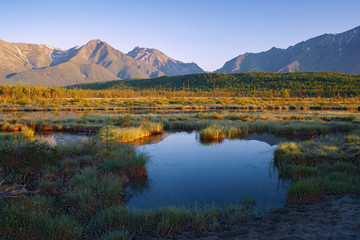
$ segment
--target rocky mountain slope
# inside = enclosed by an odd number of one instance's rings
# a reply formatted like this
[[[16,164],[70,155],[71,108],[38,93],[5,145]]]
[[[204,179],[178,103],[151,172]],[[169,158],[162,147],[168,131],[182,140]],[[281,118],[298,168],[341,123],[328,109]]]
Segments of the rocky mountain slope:
[[[325,34],[299,43],[286,49],[273,48],[267,51],[256,53],[246,53],[238,56],[225,63],[223,67],[217,70],[216,72],[228,73],[247,72],[259,71],[270,72],[276,72],[319,71],[331,72],[354,73],[360,73],[360,26],[343,33],[337,34]]]
[[[136,60],[119,51],[102,41],[98,40],[93,40],[80,47],[76,47],[66,50],[51,47],[46,45],[42,45],[19,43],[11,43],[0,40],[0,84],[16,85],[19,81],[24,85],[35,85],[62,86],[85,82],[93,82],[120,79],[157,77],[165,74],[145,62]]]
[[[173,59],[166,55],[162,52],[156,49],[136,47],[126,55],[138,60],[145,62],[149,64],[153,67],[158,69],[167,75],[183,75],[197,73],[201,73],[205,71],[196,64],[194,63],[186,63]]]

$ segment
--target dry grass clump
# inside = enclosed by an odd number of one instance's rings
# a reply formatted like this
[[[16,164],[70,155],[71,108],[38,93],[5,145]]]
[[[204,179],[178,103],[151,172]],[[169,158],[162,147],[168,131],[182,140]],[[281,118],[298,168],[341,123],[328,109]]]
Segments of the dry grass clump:
[[[158,134],[162,132],[163,130],[163,125],[160,123],[148,123],[148,124],[138,127],[132,127],[122,128],[111,126],[107,126],[100,129],[99,136],[103,141],[108,141],[113,140],[111,141],[126,142],[134,142],[134,141],[154,134]]]
[[[199,132],[200,136],[200,139],[204,141],[218,139],[223,139],[227,136],[225,131],[224,127],[216,125],[213,125],[204,129]]]

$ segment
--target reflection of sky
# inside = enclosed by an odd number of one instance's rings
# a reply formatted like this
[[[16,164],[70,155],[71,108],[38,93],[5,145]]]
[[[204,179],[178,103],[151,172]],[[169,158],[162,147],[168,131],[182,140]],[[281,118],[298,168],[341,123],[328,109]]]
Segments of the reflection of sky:
[[[49,143],[51,145],[55,145],[61,143],[63,143],[69,141],[84,141],[89,139],[89,134],[79,133],[75,134],[58,132],[54,133],[52,132],[48,132],[50,133],[44,133],[36,134],[34,139]]]
[[[264,142],[256,140],[224,140],[221,144],[203,145],[196,139],[195,133],[177,133],[170,136],[161,142],[156,144],[142,146],[141,150],[150,154],[152,160],[147,166],[151,188],[142,194],[134,196],[128,203],[129,207],[145,208],[172,205],[210,204],[225,205],[232,203],[239,203],[246,194],[255,198],[259,206],[265,208],[279,207],[284,205],[286,197],[286,190],[278,187],[278,182],[275,177],[271,178],[269,174],[269,164],[273,157],[273,152],[278,145],[271,146]]]

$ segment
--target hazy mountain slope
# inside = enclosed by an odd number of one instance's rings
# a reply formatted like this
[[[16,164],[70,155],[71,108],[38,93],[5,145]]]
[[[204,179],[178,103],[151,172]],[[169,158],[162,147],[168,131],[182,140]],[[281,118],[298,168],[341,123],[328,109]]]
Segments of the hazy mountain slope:
[[[4,41],[0,41],[0,84],[7,84],[14,85],[21,81],[23,85],[43,85],[62,86],[85,82],[90,82],[112,80],[123,78],[140,78],[157,77],[165,74],[143,61],[138,61],[115,49],[106,43],[99,40],[93,40],[81,47],[76,47],[66,50],[58,49],[45,45],[41,45],[21,43],[9,43]]]
[[[39,68],[47,66],[52,62],[51,56],[50,56],[52,52],[55,48],[50,47],[46,45],[27,44],[21,43],[11,43],[0,40],[0,79],[5,78],[9,75],[16,73],[26,71],[35,68]]]
[[[68,62],[67,62],[51,67],[31,70],[19,73],[10,78],[8,78],[2,81],[3,84],[16,85],[20,81],[22,85],[27,86],[63,86],[70,85],[76,83],[94,82],[114,79],[118,79],[117,77],[107,70],[98,65],[94,64],[87,64]]]
[[[297,44],[286,49],[273,48],[267,51],[258,53],[246,53],[235,58],[225,63],[223,67],[215,72],[233,73],[240,72],[262,71],[269,72],[285,72],[308,71],[318,71],[352,73],[360,73],[360,26],[340,34],[325,34]]]
[[[197,73],[201,73],[205,71],[196,64],[194,63],[184,63],[169,57],[162,52],[156,49],[135,47],[132,51],[130,51],[127,55],[137,60],[145,62],[158,69],[162,72],[168,75],[183,75]]]

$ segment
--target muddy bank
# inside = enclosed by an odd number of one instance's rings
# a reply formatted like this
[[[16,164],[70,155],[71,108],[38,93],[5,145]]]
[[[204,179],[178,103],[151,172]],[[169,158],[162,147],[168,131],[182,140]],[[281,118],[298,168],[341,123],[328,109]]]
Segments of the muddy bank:
[[[280,209],[273,210],[271,214],[257,219],[251,219],[244,223],[222,226],[213,231],[199,233],[189,232],[185,232],[178,235],[171,235],[164,239],[259,239],[265,240],[274,239],[352,239],[360,239],[360,194],[352,195],[330,196],[324,196],[319,202],[311,204],[305,204],[288,206]],[[143,236],[134,239],[163,239],[161,238],[150,238]]]

